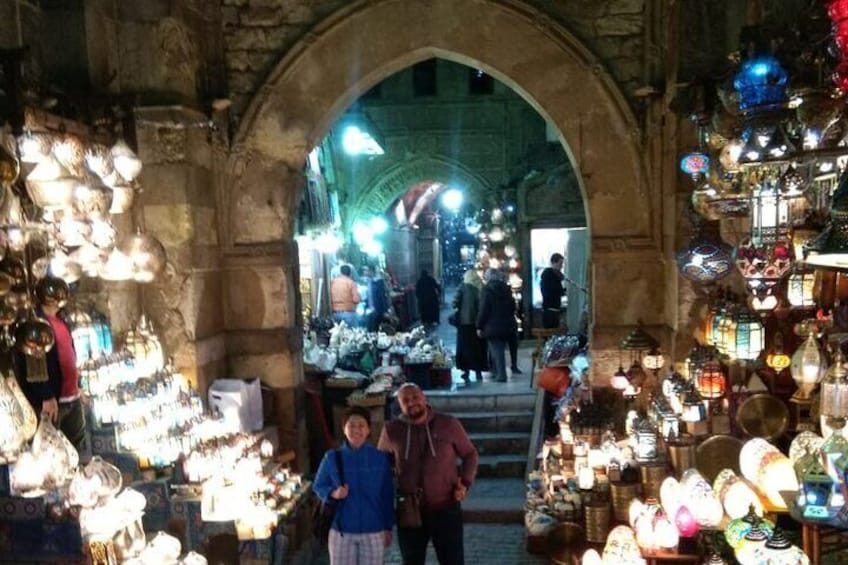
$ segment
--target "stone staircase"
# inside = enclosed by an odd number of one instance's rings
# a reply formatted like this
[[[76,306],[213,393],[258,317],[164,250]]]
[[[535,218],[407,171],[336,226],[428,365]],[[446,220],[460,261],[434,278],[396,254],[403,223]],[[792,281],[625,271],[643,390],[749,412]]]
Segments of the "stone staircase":
[[[501,523],[523,523],[525,492],[524,482],[533,421],[536,395],[534,391],[526,389],[519,391],[513,390],[501,393],[467,391],[460,394],[428,391],[428,401],[436,410],[456,416],[462,423],[479,453],[479,464],[476,482],[463,505],[466,522]]]

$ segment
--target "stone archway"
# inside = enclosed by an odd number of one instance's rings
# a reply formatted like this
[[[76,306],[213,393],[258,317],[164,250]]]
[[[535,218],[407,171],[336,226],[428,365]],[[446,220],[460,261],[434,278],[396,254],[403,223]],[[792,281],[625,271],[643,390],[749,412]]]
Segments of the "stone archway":
[[[430,1],[362,0],[337,11],[288,51],[253,99],[235,137],[229,168],[230,176],[220,204],[229,218],[222,234],[225,253],[229,366],[236,375],[261,374],[288,399],[302,377],[298,347],[296,247],[291,240],[302,183],[301,171],[308,152],[323,137],[343,110],[368,88],[405,67],[433,56],[480,68],[514,89],[559,131],[562,143],[578,175],[591,239],[590,284],[593,302],[590,328],[593,348],[613,350],[625,327],[640,319],[648,325],[668,325],[665,303],[667,280],[660,240],[659,196],[649,190],[639,129],[621,93],[596,57],[565,29],[538,10],[518,0]],[[615,368],[615,354],[592,365],[598,383],[605,381]],[[246,288],[260,292],[265,298],[258,310],[244,302]]]
[[[482,202],[486,195],[492,188],[486,180],[464,165],[455,160],[439,156],[424,156],[407,160],[393,165],[370,182],[363,195],[355,201],[352,207],[352,220],[361,215],[369,216],[385,213],[388,206],[411,187],[425,181],[431,180],[460,188],[474,200]]]

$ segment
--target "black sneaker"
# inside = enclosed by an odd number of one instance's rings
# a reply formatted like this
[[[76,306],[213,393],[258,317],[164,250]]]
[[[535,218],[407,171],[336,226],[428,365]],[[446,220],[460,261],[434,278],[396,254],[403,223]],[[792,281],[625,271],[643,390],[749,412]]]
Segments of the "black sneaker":
[[[517,367],[517,366],[511,368],[511,373],[519,375],[524,373]]]

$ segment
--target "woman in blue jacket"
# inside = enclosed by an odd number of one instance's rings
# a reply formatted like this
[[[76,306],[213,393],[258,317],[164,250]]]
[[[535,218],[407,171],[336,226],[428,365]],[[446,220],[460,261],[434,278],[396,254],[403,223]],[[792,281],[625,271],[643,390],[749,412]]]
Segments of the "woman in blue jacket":
[[[343,428],[346,440],[341,450],[345,484],[341,482],[334,451],[328,451],[321,462],[313,486],[315,493],[325,502],[331,498],[339,501],[329,535],[328,548],[332,565],[379,565],[383,563],[384,549],[391,544],[395,516],[394,511],[394,491],[392,469],[387,454],[366,443],[370,432],[370,416],[368,411],[360,407],[351,407],[344,413]]]

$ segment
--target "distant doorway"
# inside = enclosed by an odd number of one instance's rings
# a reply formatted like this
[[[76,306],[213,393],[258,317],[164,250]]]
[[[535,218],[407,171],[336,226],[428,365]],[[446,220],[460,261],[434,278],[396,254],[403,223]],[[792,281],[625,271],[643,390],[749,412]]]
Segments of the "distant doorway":
[[[540,284],[541,272],[549,266],[551,256],[555,253],[562,254],[565,258],[563,270],[566,293],[562,300],[563,321],[572,333],[583,331],[584,319],[588,304],[588,292],[586,284],[588,244],[587,231],[585,227],[577,228],[536,228],[530,230],[530,273],[532,278],[531,289],[531,313],[532,327],[541,327],[542,298]]]

